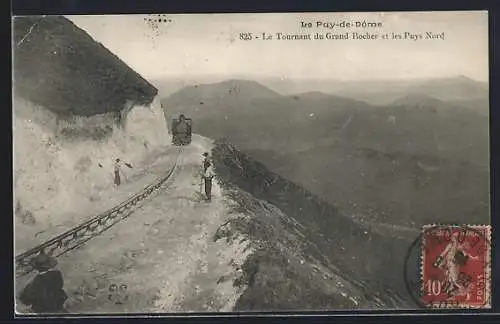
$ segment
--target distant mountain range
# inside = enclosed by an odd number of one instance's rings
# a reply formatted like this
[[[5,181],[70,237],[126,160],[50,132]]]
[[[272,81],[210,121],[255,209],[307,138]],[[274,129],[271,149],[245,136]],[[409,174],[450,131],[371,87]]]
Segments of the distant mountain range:
[[[227,138],[239,148],[283,176],[302,185],[312,192],[359,219],[411,226],[429,222],[443,221],[462,222],[489,222],[489,125],[487,109],[470,106],[477,102],[487,100],[487,96],[479,97],[480,85],[463,78],[457,78],[455,85],[476,88],[476,98],[443,100],[422,92],[429,92],[429,87],[422,86],[391,100],[385,105],[374,105],[362,101],[316,91],[287,95],[281,95],[254,81],[236,80],[187,87],[162,100],[168,118],[181,112],[193,118],[193,131],[214,139]],[[448,93],[460,93],[450,83],[441,80],[434,83],[448,89]]]
[[[479,82],[463,76],[449,78],[406,80],[379,80],[357,81],[315,80],[292,80],[270,79],[260,81],[265,85],[274,90],[284,94],[291,94],[301,92],[306,92],[312,89],[323,92],[356,99],[379,105],[384,105],[409,94],[419,94],[431,96],[444,101],[474,99],[488,99],[488,84],[484,82]]]
[[[403,80],[368,80],[352,81],[305,79],[260,78],[255,80],[261,84],[283,95],[291,95],[310,92],[321,92],[327,94],[332,94],[364,101],[377,105],[386,105],[399,98],[411,94],[418,94],[427,95],[445,101],[455,101],[468,100],[481,101],[481,108],[487,109],[488,101],[488,83],[476,81],[461,75],[456,77],[429,79]],[[205,77],[193,77],[188,80],[172,79],[157,80],[154,84],[160,89],[160,96],[166,97],[187,86],[194,84],[201,84],[216,83],[222,80]]]

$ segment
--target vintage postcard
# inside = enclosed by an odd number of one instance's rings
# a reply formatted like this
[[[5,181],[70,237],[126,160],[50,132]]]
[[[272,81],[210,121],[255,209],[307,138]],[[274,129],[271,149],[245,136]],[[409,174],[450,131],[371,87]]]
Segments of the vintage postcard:
[[[486,11],[438,12],[288,13],[31,16],[13,16],[13,126],[14,138],[15,309],[17,315],[194,313],[420,309],[425,308],[490,308],[490,221],[488,15]]]

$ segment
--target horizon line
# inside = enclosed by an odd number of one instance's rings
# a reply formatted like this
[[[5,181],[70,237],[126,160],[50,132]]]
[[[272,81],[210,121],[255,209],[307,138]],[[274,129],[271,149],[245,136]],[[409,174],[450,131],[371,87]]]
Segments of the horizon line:
[[[468,78],[472,81],[482,83],[489,83],[489,78],[485,80],[478,79],[462,74],[449,75],[445,76],[425,77],[411,77],[407,78],[397,77],[392,78],[388,77],[384,78],[371,78],[349,79],[314,77],[287,77],[263,75],[247,75],[247,76],[235,74],[224,75],[202,74],[184,74],[182,75],[171,75],[159,77],[147,77],[151,82],[156,81],[173,80],[173,79],[194,81],[193,79],[201,78],[202,79],[224,79],[218,82],[233,80],[241,80],[254,81],[266,79],[277,79],[293,81],[309,80],[324,81],[349,82],[359,82],[382,81],[414,81],[425,80],[448,79]]]

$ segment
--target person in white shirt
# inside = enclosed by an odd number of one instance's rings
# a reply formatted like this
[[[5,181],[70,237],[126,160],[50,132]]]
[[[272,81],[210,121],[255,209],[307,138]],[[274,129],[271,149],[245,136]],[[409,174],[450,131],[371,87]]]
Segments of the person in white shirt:
[[[203,176],[205,187],[206,200],[211,202],[211,199],[212,181],[215,175],[212,164],[211,162],[206,162],[205,165],[206,166],[204,171]]]
[[[114,184],[116,187],[120,186],[121,182],[121,175],[122,171],[121,170],[122,162],[118,157],[115,161],[114,166]],[[126,166],[130,168],[132,168],[132,167],[129,163],[125,163]]]

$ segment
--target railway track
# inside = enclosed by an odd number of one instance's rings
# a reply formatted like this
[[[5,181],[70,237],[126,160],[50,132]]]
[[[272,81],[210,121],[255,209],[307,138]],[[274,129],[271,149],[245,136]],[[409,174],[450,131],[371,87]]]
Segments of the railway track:
[[[51,256],[58,257],[81,246],[91,239],[99,235],[111,227],[132,214],[147,198],[151,197],[153,193],[157,192],[172,176],[178,165],[179,157],[183,150],[179,146],[174,164],[166,173],[166,174],[144,188],[143,190],[121,203],[104,212],[92,217],[88,220],[53,238],[20,254],[15,257],[16,269],[16,278],[24,276],[33,271],[30,261],[42,251]]]

